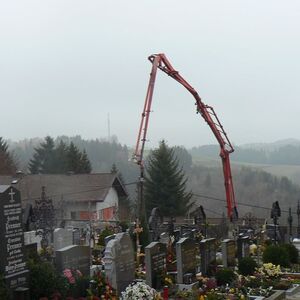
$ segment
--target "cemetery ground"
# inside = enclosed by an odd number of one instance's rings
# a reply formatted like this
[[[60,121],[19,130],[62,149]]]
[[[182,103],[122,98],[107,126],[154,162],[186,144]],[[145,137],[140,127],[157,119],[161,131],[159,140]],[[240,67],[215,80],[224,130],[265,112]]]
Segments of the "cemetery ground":
[[[143,236],[147,232],[136,222],[125,224],[105,223],[100,227],[85,231],[74,228],[53,228],[48,231],[23,231],[22,214],[20,203],[20,193],[13,186],[0,186],[0,215],[1,261],[0,300],[49,300],[146,299],[193,299],[197,300],[256,299],[300,299],[300,268],[298,251],[300,240],[294,239],[292,243],[291,236],[269,231],[259,224],[248,226],[236,224],[234,229],[230,223],[223,219],[214,224],[209,224],[198,218],[179,223],[173,219],[160,223],[149,222],[149,242],[142,244]]]

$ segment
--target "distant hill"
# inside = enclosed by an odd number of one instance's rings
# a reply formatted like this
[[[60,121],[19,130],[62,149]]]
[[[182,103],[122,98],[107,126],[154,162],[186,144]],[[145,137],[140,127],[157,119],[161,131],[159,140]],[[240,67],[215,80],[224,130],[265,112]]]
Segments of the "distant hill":
[[[277,199],[282,207],[282,222],[286,223],[287,217],[286,213],[290,206],[295,213],[300,193],[300,188],[293,183],[300,183],[300,147],[296,142],[292,145],[281,141],[274,143],[279,147],[270,151],[266,148],[249,148],[244,145],[237,148],[231,156],[234,184],[239,213],[241,217],[249,211],[258,217],[269,218],[272,204]],[[192,191],[194,195],[193,199],[196,203],[203,205],[208,216],[221,216],[226,210],[224,182],[221,161],[219,157],[219,145],[208,145],[194,148],[188,151],[182,147],[176,147],[175,152],[188,179],[188,189]],[[84,140],[80,136],[70,137],[62,136],[55,139],[57,143],[61,139],[68,143],[72,141],[81,150],[85,149],[92,164],[93,172],[109,172],[114,163],[121,173],[125,183],[137,182],[139,171],[138,166],[131,161],[131,150],[125,145],[121,145],[116,138],[109,141],[104,139]],[[34,152],[34,148],[38,146],[43,139],[28,139],[18,142],[10,142],[10,148],[18,159],[20,168],[26,172],[28,163]],[[136,185],[127,186],[133,201],[136,197]]]
[[[286,224],[287,220],[287,213],[290,206],[293,212],[296,213],[300,192],[300,187],[294,184],[286,177],[280,177],[274,176],[267,172],[258,169],[254,169],[240,165],[233,164],[232,169],[236,200],[238,204],[239,217],[242,217],[249,212],[257,217],[270,219],[270,210],[274,201],[279,201],[282,211],[281,224]],[[219,216],[224,212],[226,213],[225,191],[223,175],[221,166],[217,166],[212,166],[208,167],[201,165],[194,165],[188,175],[189,181],[189,186],[196,196],[192,199],[202,206],[207,210],[207,214],[211,216]]]
[[[300,140],[291,138],[290,139],[286,139],[280,140],[270,143],[252,143],[241,145],[239,146],[242,148],[247,148],[261,150],[268,151],[272,151],[276,150],[281,147],[289,145],[296,146],[300,146]]]
[[[290,139],[286,140],[278,141],[274,143],[266,144],[250,144],[239,146],[235,146],[235,151],[231,155],[231,161],[259,164],[276,165],[300,165],[300,141]],[[189,151],[196,160],[203,156],[209,158],[217,158],[219,154],[219,145],[205,145],[204,146],[194,147],[191,149]]]

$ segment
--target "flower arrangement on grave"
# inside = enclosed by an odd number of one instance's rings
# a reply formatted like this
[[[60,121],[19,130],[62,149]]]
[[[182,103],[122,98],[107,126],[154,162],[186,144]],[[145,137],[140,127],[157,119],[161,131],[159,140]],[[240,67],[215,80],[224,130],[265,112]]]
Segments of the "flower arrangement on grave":
[[[271,263],[264,263],[261,267],[257,269],[257,274],[268,278],[274,278],[278,277],[282,274],[281,271],[280,267],[278,264],[277,266]]]
[[[106,279],[105,272],[101,271],[97,271],[92,278],[92,286],[88,291],[88,299],[91,300],[95,299],[92,297],[98,296],[102,299],[108,300],[112,299],[117,299],[116,291],[115,290]]]
[[[141,265],[137,266],[135,273],[135,278],[140,279],[141,279],[145,280],[146,276],[146,273],[144,268],[143,265],[139,264]]]
[[[142,281],[137,281],[139,282],[134,282],[129,285],[122,294],[121,297],[122,300],[143,300],[141,299],[148,300],[157,300],[162,299],[159,293],[154,289],[149,286],[144,282]]]
[[[86,291],[89,286],[89,278],[85,277],[80,271],[81,270],[69,269],[65,269],[63,272],[64,277],[67,279],[69,285],[69,289],[68,293],[70,297],[84,297],[88,294],[87,293]]]

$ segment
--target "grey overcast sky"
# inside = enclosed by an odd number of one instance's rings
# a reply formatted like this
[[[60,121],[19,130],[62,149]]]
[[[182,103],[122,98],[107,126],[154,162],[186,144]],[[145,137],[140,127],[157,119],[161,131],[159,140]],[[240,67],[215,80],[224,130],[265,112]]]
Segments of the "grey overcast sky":
[[[205,103],[214,107],[231,141],[235,144],[255,142],[269,142],[286,138],[299,138],[300,94],[300,1],[256,0],[189,0],[185,1],[165,0],[41,0],[1,0],[0,7],[0,95],[1,102],[0,135],[7,139],[18,140],[26,137],[68,135],[72,136],[78,134],[85,138],[107,137],[108,133],[108,113],[110,117],[110,132],[118,136],[119,142],[131,145],[135,144],[151,66],[147,59],[148,55],[161,52],[165,53],[173,65],[198,92]],[[184,88],[164,74],[159,73],[156,83],[148,136],[151,146],[155,146],[163,137],[171,145],[195,146],[216,142],[206,123],[195,112],[194,99]]]

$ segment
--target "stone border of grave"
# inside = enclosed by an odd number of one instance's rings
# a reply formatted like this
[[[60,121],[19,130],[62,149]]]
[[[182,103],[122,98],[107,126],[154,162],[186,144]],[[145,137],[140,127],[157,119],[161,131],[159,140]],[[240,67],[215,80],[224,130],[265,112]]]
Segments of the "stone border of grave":
[[[266,298],[263,299],[267,300],[280,300],[285,299],[286,291],[284,290],[274,290],[274,293],[270,296]]]
[[[298,284],[293,284],[292,287],[286,290],[286,295],[288,296],[292,296],[297,293],[300,292],[300,285]]]

